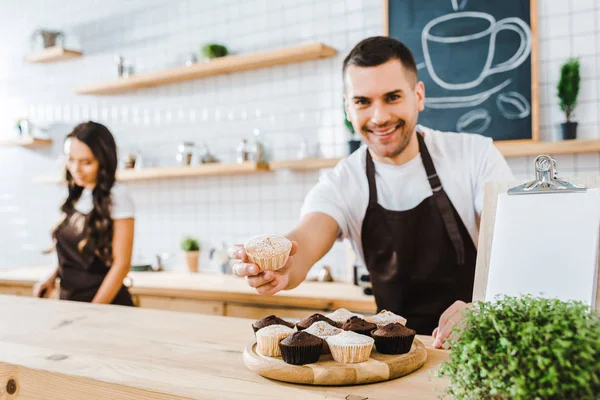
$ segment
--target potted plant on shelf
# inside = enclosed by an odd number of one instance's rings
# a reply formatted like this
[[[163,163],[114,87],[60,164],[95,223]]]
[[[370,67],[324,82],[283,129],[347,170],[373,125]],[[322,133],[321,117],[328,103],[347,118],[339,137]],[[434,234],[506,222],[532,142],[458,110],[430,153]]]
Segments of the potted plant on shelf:
[[[576,106],[580,87],[580,65],[578,59],[570,59],[561,66],[560,80],[557,87],[558,91],[558,95],[560,102],[560,106],[566,117],[566,122],[561,124],[562,136],[563,140],[574,139],[576,138],[578,123],[571,121],[572,114]]]
[[[184,236],[181,242],[181,249],[185,252],[186,256],[187,265],[190,272],[198,272],[198,268],[200,253],[200,246],[198,240],[190,236]]]
[[[210,60],[216,58],[228,56],[229,52],[227,47],[223,45],[215,43],[208,43],[203,46],[201,50],[203,56]]]
[[[349,121],[347,117],[346,111],[344,108],[344,124],[350,133],[351,137],[348,141],[349,150],[349,154],[351,154],[359,148],[361,144],[361,141],[356,137],[356,133],[351,122]]]
[[[596,313],[583,303],[571,301],[567,302],[530,296],[497,298],[495,302],[478,302],[464,312],[464,323],[455,328],[448,342],[451,348],[449,360],[442,362],[438,375],[447,377],[451,380],[444,394],[454,399],[487,399],[494,400],[515,399],[595,399],[600,390],[600,319]]]

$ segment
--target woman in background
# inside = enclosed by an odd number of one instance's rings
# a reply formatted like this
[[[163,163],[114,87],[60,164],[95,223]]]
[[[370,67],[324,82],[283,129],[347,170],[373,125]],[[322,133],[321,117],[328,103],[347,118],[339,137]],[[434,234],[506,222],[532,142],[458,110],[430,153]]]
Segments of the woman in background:
[[[61,208],[64,217],[52,233],[58,257],[58,268],[48,279],[37,283],[34,287],[34,296],[48,298],[55,287],[55,279],[60,276],[60,299],[76,301],[133,306],[132,298],[123,281],[130,269],[134,232],[133,203],[125,187],[116,182],[117,154],[115,141],[109,130],[103,125],[92,122],[86,122],[75,127],[65,140],[65,154],[68,158],[66,176],[68,187],[68,195]]]

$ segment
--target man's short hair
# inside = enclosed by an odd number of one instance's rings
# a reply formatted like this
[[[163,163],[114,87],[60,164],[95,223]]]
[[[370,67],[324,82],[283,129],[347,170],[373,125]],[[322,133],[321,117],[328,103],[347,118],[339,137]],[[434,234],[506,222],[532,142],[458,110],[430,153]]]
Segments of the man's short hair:
[[[400,41],[394,38],[385,36],[377,36],[364,39],[360,42],[352,49],[343,62],[343,76],[350,65],[355,65],[361,67],[374,67],[385,63],[393,59],[399,60],[406,69],[414,73],[416,83],[418,74],[416,64],[413,56],[410,50]]]

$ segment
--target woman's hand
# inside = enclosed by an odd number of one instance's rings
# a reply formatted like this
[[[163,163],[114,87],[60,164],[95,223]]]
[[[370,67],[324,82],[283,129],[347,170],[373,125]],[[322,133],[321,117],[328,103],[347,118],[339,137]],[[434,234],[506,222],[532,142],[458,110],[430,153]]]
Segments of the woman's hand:
[[[33,296],[41,298],[50,298],[52,293],[55,288],[55,277],[53,276],[46,280],[40,281],[35,284],[33,288]]]

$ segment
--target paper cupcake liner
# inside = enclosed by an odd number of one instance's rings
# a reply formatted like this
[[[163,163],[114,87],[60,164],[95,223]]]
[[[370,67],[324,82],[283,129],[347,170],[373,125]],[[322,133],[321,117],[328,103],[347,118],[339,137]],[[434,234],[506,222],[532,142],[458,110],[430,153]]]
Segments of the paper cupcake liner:
[[[388,337],[384,337],[373,335],[375,341],[375,345],[376,349],[379,353],[386,354],[404,354],[409,352],[412,346],[413,341],[415,336],[413,335],[408,336]]]
[[[273,335],[257,335],[257,349],[259,353],[265,356],[272,357],[277,357],[281,356],[281,354],[279,346],[279,342],[292,334],[290,333],[283,333],[285,334]]]
[[[253,256],[247,253],[248,258],[250,262],[255,264],[259,266],[262,271],[273,270],[278,270],[284,267],[289,257],[289,253],[273,257],[259,257]]]
[[[370,344],[354,345],[331,345],[329,346],[333,359],[338,362],[345,363],[358,363],[367,361],[370,357],[371,352],[373,344],[369,343]]]
[[[306,364],[318,362],[324,344],[312,345],[305,345],[287,346],[281,343],[279,343],[280,350],[283,361],[289,364],[296,365],[302,365]]]

